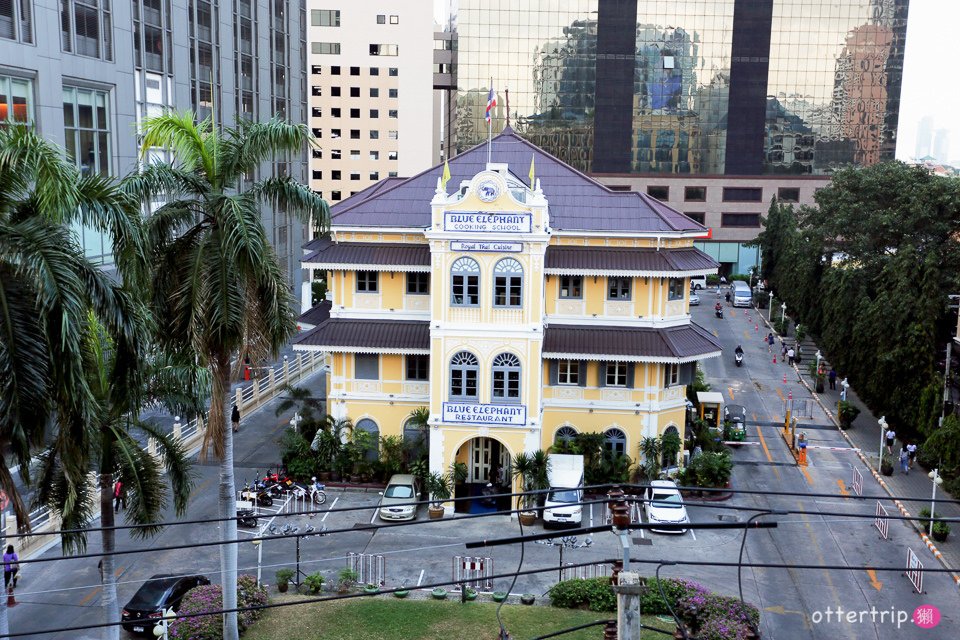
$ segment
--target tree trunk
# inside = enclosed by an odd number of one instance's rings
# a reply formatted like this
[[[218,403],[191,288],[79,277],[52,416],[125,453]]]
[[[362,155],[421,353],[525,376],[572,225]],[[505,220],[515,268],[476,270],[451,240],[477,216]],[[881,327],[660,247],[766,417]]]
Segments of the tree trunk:
[[[113,500],[113,478],[111,473],[101,473],[99,477],[101,520],[102,529],[101,534],[103,555],[101,559],[102,565],[102,604],[105,621],[112,622],[120,620],[120,614],[118,605],[116,579],[114,566],[115,532],[112,528],[115,524],[115,518]],[[104,627],[102,637],[106,640],[119,640],[120,634],[120,626]]]
[[[219,403],[222,408],[221,419],[224,424],[218,425],[222,430],[224,441],[224,455],[220,462],[219,507],[220,518],[230,518],[221,523],[222,541],[228,543],[221,545],[220,549],[223,607],[227,610],[237,608],[237,582],[238,548],[235,542],[237,538],[236,503],[234,475],[233,440],[233,432],[228,420],[231,414],[230,397],[230,375],[231,371],[229,354],[218,354],[216,364],[217,370],[212,390],[211,404]],[[237,612],[224,613],[223,626],[223,640],[239,640]]]

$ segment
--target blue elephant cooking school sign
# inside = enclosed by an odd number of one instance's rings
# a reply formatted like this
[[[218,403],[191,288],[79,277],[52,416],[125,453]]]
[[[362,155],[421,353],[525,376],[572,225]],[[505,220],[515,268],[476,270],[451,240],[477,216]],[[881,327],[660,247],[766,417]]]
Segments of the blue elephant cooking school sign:
[[[499,212],[483,212],[445,211],[444,216],[444,231],[468,232],[507,233],[532,233],[532,217],[531,213]]]

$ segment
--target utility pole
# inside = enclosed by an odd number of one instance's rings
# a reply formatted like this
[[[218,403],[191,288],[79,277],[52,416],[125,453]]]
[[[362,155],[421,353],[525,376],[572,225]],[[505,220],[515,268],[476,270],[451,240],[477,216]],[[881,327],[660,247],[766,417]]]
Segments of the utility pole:
[[[942,426],[946,415],[946,411],[947,403],[950,402],[950,382],[949,380],[952,354],[952,340],[947,342],[946,351],[946,358],[944,380],[944,389],[941,416],[939,422],[939,426]]]

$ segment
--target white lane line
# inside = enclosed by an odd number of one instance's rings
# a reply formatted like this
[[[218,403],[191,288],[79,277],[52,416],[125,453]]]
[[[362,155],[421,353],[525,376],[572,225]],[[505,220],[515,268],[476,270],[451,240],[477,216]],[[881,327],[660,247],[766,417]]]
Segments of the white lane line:
[[[340,496],[337,496],[331,504],[327,511],[323,516],[320,521],[320,522],[324,522],[332,509],[334,508],[338,501]]]
[[[696,541],[696,537],[695,533],[693,529],[690,529],[690,532],[692,537],[694,541]]]
[[[272,525],[278,514],[284,510],[286,506],[293,497],[291,492],[286,498],[283,504],[271,518],[268,522],[259,529],[259,537],[263,537],[263,533]]]
[[[416,586],[418,587],[421,585],[423,578],[425,569],[421,569]]]
[[[371,517],[370,524],[373,524],[375,519],[377,515],[378,509],[374,509],[374,511]]]

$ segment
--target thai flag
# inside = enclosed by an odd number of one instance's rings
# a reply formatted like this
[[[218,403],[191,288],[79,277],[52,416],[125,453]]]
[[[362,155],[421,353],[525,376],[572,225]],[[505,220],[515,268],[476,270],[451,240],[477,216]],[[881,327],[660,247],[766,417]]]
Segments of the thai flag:
[[[488,100],[486,108],[485,117],[486,122],[489,123],[491,122],[491,114],[492,110],[497,104],[494,90],[491,86],[488,96]]]

